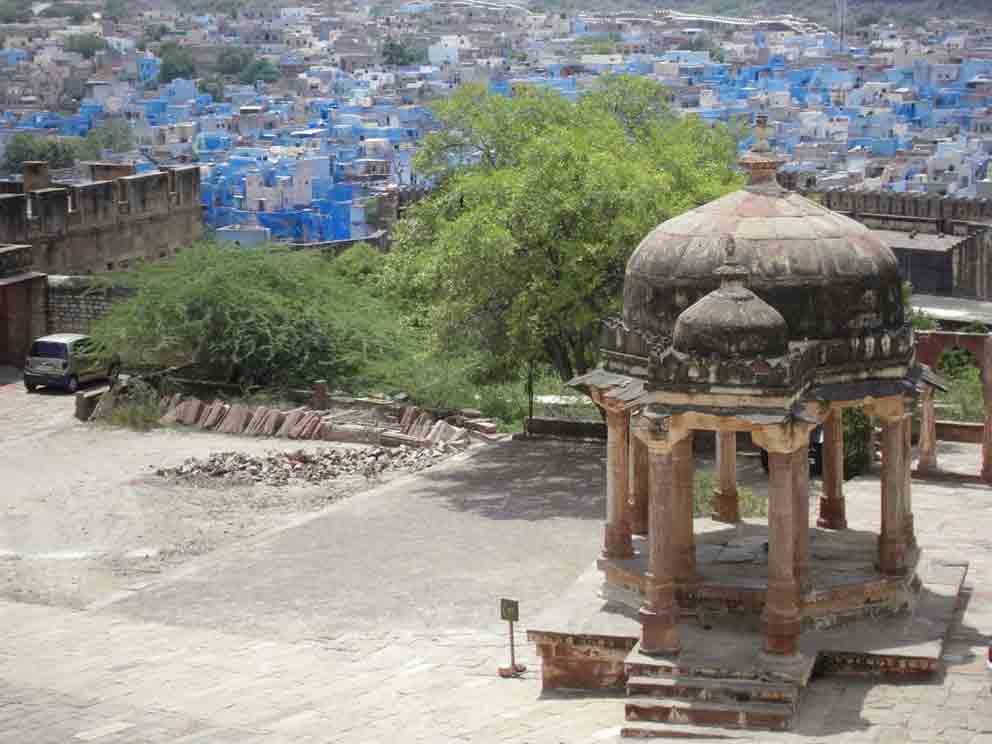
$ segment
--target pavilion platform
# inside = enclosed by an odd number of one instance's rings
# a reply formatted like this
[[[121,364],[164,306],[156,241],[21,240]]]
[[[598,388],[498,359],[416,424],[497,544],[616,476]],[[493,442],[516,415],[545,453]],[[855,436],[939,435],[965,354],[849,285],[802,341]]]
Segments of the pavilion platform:
[[[883,576],[876,571],[877,535],[857,530],[811,530],[810,589],[806,592],[800,663],[784,671],[770,668],[762,651],[761,614],[767,574],[767,527],[752,521],[733,526],[699,518],[695,521],[698,582],[681,597],[680,653],[672,658],[650,656],[639,653],[640,625],[636,612],[641,605],[646,546],[636,538],[637,557],[623,561],[600,560],[590,566],[563,596],[529,625],[528,634],[542,659],[542,679],[544,690],[573,689],[626,692],[626,736],[652,736],[654,731],[672,733],[671,724],[778,729],[790,728],[798,712],[802,694],[812,675],[866,675],[905,680],[926,680],[939,672],[941,656],[968,564],[937,561],[915,552],[913,570],[903,580]]]

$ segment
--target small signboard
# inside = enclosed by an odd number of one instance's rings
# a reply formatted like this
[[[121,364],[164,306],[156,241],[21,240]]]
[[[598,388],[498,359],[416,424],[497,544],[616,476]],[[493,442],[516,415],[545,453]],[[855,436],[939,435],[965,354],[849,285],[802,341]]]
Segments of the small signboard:
[[[510,622],[517,622],[519,619],[519,602],[515,600],[503,598],[500,602],[501,619]]]

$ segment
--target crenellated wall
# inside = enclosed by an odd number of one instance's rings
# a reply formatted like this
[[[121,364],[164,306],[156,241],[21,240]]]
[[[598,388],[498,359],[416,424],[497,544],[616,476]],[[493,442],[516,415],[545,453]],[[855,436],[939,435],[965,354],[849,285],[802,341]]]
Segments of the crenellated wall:
[[[917,194],[835,190],[806,192],[806,196],[815,199],[829,209],[848,215],[871,228],[936,235],[961,236],[961,240],[948,251],[948,261],[940,254],[924,255],[922,251],[911,260],[928,265],[919,267],[922,273],[943,270],[948,273],[926,291],[985,300],[992,299],[992,199],[969,199]]]
[[[30,243],[33,247],[33,269],[40,271],[62,274],[85,274],[124,268],[139,260],[153,260],[170,255],[200,238],[203,231],[200,200],[200,171],[196,165],[152,173],[126,176],[110,181],[99,181],[77,186],[43,188],[27,193],[0,194],[0,243]]]

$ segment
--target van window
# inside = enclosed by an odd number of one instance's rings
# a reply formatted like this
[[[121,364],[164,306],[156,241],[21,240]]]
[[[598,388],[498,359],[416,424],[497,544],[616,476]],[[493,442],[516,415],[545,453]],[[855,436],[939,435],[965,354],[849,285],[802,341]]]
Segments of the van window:
[[[60,359],[68,359],[68,350],[66,345],[61,343],[39,341],[32,344],[29,356],[38,357]]]

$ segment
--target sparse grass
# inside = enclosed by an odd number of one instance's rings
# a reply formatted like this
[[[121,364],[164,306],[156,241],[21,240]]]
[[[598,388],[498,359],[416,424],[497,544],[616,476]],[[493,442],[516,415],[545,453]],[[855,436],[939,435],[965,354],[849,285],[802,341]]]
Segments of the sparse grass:
[[[159,411],[157,402],[126,401],[122,404],[115,406],[104,420],[107,424],[139,431],[148,431],[158,426]]]
[[[695,478],[693,506],[693,517],[710,517],[714,511],[714,489],[716,485],[716,476],[711,472],[697,472]],[[737,485],[740,513],[742,517],[766,517],[768,513],[768,504],[767,495],[757,495],[749,487]]]

